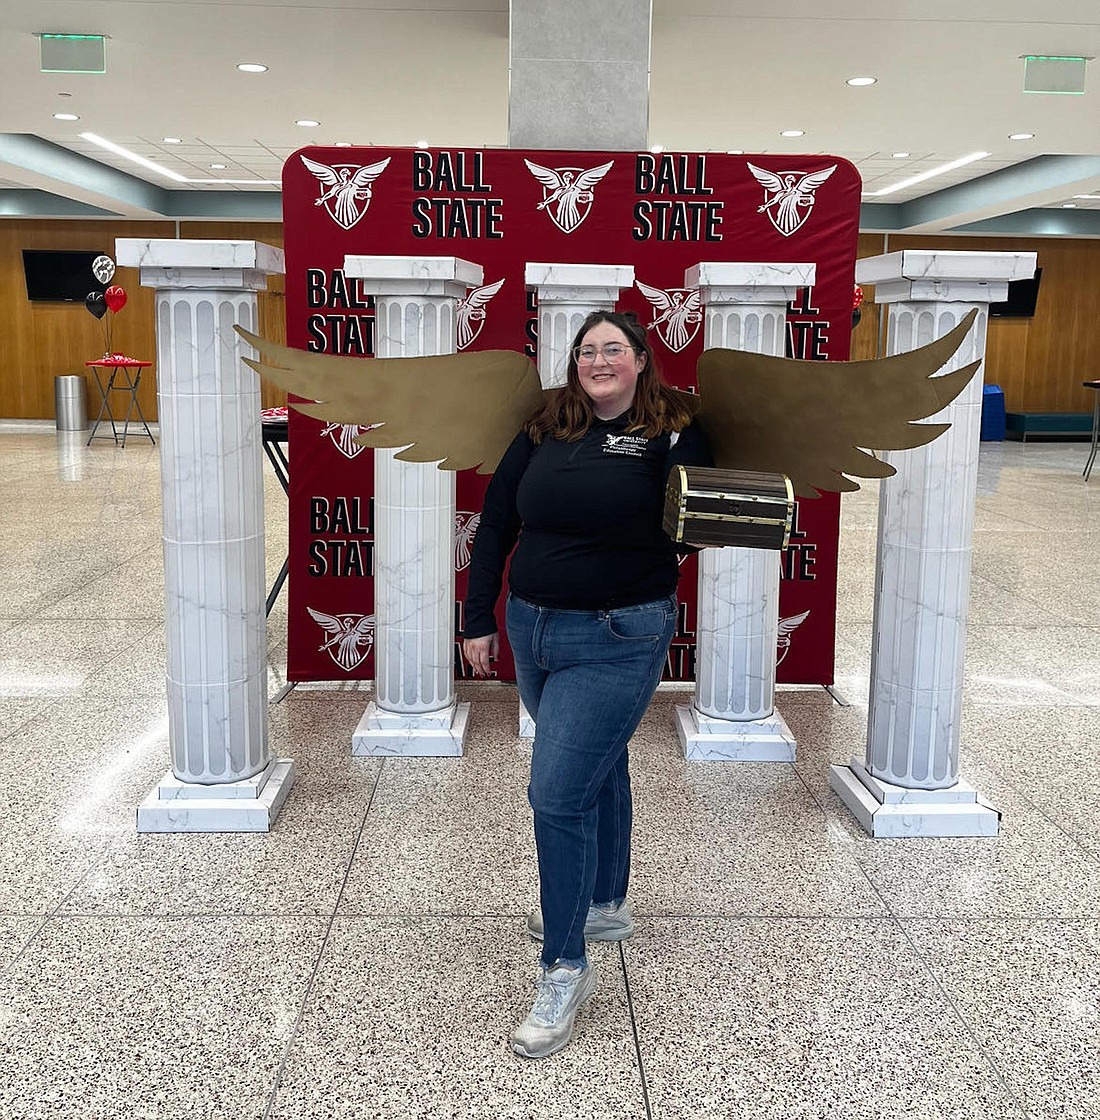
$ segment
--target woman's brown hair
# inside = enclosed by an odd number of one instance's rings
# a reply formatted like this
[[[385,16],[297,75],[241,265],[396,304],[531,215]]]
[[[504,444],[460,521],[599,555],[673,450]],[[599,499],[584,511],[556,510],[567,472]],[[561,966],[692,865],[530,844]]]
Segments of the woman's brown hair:
[[[681,395],[664,383],[656,366],[646,333],[634,314],[602,311],[593,311],[581,325],[570,347],[566,385],[547,395],[546,403],[527,421],[524,430],[536,445],[546,436],[570,442],[578,441],[587,433],[595,417],[591,401],[580,385],[575,352],[585,335],[599,323],[606,322],[621,330],[636,354],[646,359],[638,376],[633,401],[627,414],[628,432],[639,432],[647,438],[681,430],[691,422],[693,411]]]

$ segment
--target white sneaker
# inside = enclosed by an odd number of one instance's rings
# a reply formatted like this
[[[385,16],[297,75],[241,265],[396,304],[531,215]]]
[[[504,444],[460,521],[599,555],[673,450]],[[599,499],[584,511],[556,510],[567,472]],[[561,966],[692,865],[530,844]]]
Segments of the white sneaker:
[[[624,900],[620,905],[612,909],[600,908],[591,906],[586,917],[583,935],[586,941],[622,941],[628,939],[635,931],[629,902]],[[544,939],[544,924],[540,909],[528,915],[527,926],[530,937],[540,941]]]
[[[576,1013],[597,987],[597,977],[593,967],[574,969],[560,965],[550,970],[540,967],[534,983],[538,991],[532,1010],[511,1036],[512,1049],[516,1054],[531,1059],[545,1058],[563,1049],[571,1040]]]

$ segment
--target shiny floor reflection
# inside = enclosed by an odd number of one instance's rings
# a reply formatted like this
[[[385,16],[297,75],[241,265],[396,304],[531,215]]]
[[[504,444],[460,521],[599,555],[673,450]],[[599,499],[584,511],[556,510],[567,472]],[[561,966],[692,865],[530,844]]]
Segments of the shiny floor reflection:
[[[779,705],[800,744],[794,766],[684,763],[673,732],[672,709],[684,693],[661,691],[631,748],[637,814],[632,888],[639,930],[624,946],[595,946],[600,992],[580,1015],[574,1045],[547,1063],[525,1063],[508,1052],[506,1036],[529,1002],[536,950],[522,930],[537,891],[526,795],[527,748],[514,737],[516,700],[507,687],[464,686],[473,707],[466,757],[440,760],[352,760],[348,743],[368,695],[348,688],[297,690],[269,712],[274,749],[296,760],[299,781],[270,835],[137,836],[133,811],[167,766],[158,450],[135,442],[124,450],[53,433],[0,432],[0,1043],[0,1116],[300,1120],[313,1117],[782,1118],[1091,1118],[1100,1116],[1100,574],[1100,475],[1083,483],[1084,444],[982,445],[966,679],[963,774],[1005,814],[998,840],[870,841],[827,787],[827,765],[863,751],[871,637],[877,484],[843,500],[836,701],[821,689],[782,691]],[[286,497],[267,474],[268,579],[273,581],[286,550]],[[285,598],[269,619],[270,694],[285,684]]]

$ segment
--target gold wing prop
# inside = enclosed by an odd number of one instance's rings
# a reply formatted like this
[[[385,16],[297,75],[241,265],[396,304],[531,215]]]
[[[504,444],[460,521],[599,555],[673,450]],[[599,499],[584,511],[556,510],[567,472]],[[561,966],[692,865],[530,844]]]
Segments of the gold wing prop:
[[[807,362],[720,349],[705,350],[698,363],[699,422],[709,438],[716,467],[779,473],[790,477],[799,496],[816,497],[815,491],[854,491],[860,487],[844,474],[870,478],[894,475],[896,469],[859,449],[900,450],[927,444],[947,430],[949,424],[912,424],[941,410],[962,391],[981,363],[975,362],[941,377],[932,376],[957,352],[977,316],[972,311],[955,329],[929,345],[907,353],[877,360],[849,362]]]
[[[301,413],[337,424],[382,425],[359,435],[358,442],[369,447],[406,448],[395,457],[406,462],[439,462],[440,469],[457,470],[477,466],[480,474],[491,474],[518,431],[543,402],[543,392],[535,365],[521,353],[497,350],[428,357],[367,360],[301,351],[266,341],[238,327],[236,331],[260,353],[260,360],[243,359],[251,368],[289,392],[318,402],[293,404]]]
[[[959,348],[975,320],[973,312],[948,334],[924,348],[887,358],[858,362],[808,362],[720,349],[705,350],[698,363],[698,395],[682,394],[708,436],[717,467],[778,473],[790,476],[798,496],[817,497],[817,491],[854,491],[859,485],[845,476],[890,477],[896,469],[860,449],[897,450],[926,445],[949,428],[949,424],[913,424],[941,410],[961,392],[979,366],[978,361],[946,375],[934,377]],[[545,400],[535,365],[524,355],[509,351],[486,351],[427,357],[370,360],[306,352],[271,343],[237,327],[238,333],[260,352],[261,360],[243,359],[251,368],[293,394],[318,402],[292,405],[306,415],[341,424],[381,425],[359,435],[358,442],[369,447],[404,448],[396,458],[412,462],[438,462],[441,469],[457,470],[477,466],[480,474],[491,474],[516,433]]]

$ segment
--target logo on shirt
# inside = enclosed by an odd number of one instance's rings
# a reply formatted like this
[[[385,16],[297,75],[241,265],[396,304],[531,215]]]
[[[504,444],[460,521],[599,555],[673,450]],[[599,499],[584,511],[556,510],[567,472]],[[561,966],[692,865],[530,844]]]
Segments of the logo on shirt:
[[[608,433],[605,437],[602,451],[606,454],[613,454],[634,457],[644,457],[649,441],[646,437],[637,435],[619,435]]]

